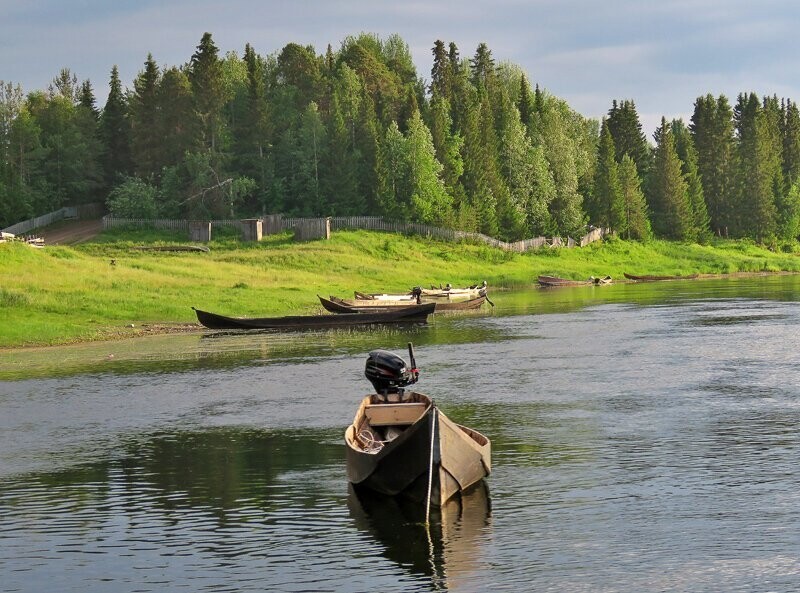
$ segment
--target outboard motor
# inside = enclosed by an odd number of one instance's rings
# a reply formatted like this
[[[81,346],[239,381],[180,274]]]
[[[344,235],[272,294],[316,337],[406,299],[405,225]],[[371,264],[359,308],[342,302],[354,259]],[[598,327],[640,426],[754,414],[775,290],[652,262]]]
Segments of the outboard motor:
[[[416,383],[418,379],[419,372],[415,365],[413,346],[409,342],[409,350],[411,366],[407,366],[405,361],[400,356],[385,350],[374,350],[369,353],[365,367],[365,376],[372,384],[376,392],[386,399],[391,394],[396,394],[402,399],[404,387]]]

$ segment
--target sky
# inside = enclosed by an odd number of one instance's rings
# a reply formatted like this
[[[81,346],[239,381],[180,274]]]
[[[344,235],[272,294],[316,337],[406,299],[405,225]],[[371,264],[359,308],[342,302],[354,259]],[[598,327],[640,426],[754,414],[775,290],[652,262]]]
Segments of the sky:
[[[429,79],[432,62],[431,49],[436,39],[456,43],[463,57],[471,57],[480,42],[487,43],[496,61],[517,63],[534,83],[565,100],[583,116],[599,118],[607,113],[613,100],[633,99],[648,137],[663,117],[689,119],[697,96],[725,94],[733,104],[741,91],[800,100],[800,53],[795,42],[800,34],[800,2],[789,0],[475,0],[307,0],[0,0],[0,80],[20,84],[25,92],[46,88],[62,68],[67,67],[81,80],[90,79],[101,107],[106,99],[111,68],[117,64],[123,84],[129,87],[150,52],[160,66],[187,63],[205,31],[210,32],[221,53],[236,51],[240,56],[248,42],[262,55],[277,53],[288,42],[312,45],[322,54],[330,43],[336,50],[346,36],[368,31],[384,38],[396,33],[408,43],[420,77]]]

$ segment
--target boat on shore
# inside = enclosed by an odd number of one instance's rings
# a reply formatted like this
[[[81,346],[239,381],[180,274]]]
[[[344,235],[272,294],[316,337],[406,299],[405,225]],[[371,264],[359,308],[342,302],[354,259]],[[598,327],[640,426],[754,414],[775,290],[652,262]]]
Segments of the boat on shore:
[[[363,397],[352,423],[345,431],[346,459],[348,481],[355,487],[391,496],[401,496],[425,504],[427,509],[441,506],[458,494],[474,486],[490,474],[491,468],[491,443],[487,437],[472,429],[453,422],[437,407],[428,395],[403,389],[417,381],[419,372],[415,365],[412,347],[409,343],[410,366],[398,355],[382,350],[370,351],[365,368],[365,376],[373,383],[375,393]]]
[[[591,282],[596,285],[603,285],[612,283],[612,276],[608,275],[604,277],[595,277],[593,276],[589,278]]]
[[[375,312],[380,311],[388,311],[410,306],[409,301],[375,300],[360,300],[342,299],[331,295],[328,299],[317,295],[322,305],[327,311],[338,314]],[[475,298],[459,301],[433,301],[434,312],[477,310],[489,299],[484,295]]]
[[[431,303],[398,308],[390,310],[382,310],[370,313],[355,313],[276,317],[268,318],[249,318],[229,317],[197,309],[193,307],[199,322],[208,329],[236,329],[240,330],[269,329],[284,330],[305,329],[318,329],[379,324],[412,323],[427,323],[427,318],[434,310],[435,305]]]
[[[623,273],[624,277],[633,281],[655,281],[678,280],[697,279],[698,274],[687,275],[683,276],[670,276],[648,275],[635,275],[627,273]]]

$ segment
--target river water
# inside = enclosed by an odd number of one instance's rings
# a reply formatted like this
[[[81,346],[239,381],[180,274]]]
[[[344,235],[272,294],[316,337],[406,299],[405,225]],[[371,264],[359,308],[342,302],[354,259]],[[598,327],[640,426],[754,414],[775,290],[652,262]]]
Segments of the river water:
[[[127,592],[211,591],[362,592],[368,591],[705,592],[794,592],[800,590],[800,276],[773,276],[736,279],[523,290],[490,295],[497,306],[478,315],[437,317],[427,326],[400,329],[242,335],[215,333],[162,336],[101,344],[0,353],[0,591]],[[345,483],[343,431],[369,386],[362,373],[368,350],[385,347],[403,355],[407,341],[413,341],[422,374],[417,389],[433,396],[448,416],[492,438],[493,472],[486,484],[437,514],[426,529],[417,510],[394,501],[356,497]]]

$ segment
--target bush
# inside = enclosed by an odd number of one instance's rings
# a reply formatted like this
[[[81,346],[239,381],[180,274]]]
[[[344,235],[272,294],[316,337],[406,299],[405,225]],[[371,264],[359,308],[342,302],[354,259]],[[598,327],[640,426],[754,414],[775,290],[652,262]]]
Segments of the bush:
[[[159,193],[158,188],[139,178],[129,177],[111,191],[107,200],[108,207],[113,216],[124,218],[140,218],[149,219],[156,218],[158,213],[157,198]]]

